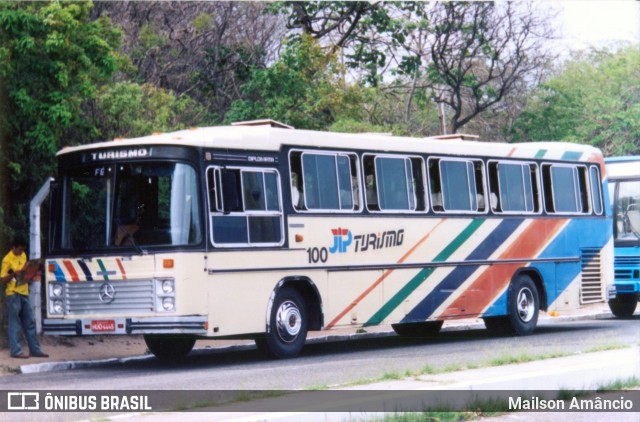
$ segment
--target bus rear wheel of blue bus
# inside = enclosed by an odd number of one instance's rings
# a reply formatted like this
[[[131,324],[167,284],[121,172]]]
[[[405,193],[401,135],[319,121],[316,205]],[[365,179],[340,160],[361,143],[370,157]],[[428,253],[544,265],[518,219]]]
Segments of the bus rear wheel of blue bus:
[[[634,313],[637,305],[638,299],[637,295],[633,294],[633,295],[626,294],[628,295],[618,295],[615,299],[609,300],[608,304],[610,309],[615,316],[619,318],[630,318]]]

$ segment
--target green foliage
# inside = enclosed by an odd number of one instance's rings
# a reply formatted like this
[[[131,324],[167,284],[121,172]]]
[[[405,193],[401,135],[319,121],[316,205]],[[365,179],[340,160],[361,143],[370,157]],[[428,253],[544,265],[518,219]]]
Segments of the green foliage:
[[[515,123],[514,139],[527,141],[550,140],[588,143],[603,149],[606,155],[623,155],[640,153],[640,71],[640,48],[636,46],[615,51],[592,51],[583,54],[566,63],[562,71],[539,88]]]
[[[325,129],[334,122],[337,116],[348,116],[357,114],[360,97],[357,90],[346,87],[342,80],[342,71],[334,55],[327,55],[311,37],[303,37],[299,40],[290,42],[278,61],[266,69],[254,68],[251,79],[242,87],[243,98],[233,102],[224,119],[228,122],[268,118],[278,120],[298,128],[313,129]]]
[[[3,177],[0,195],[0,207],[4,208],[5,223],[24,233],[27,222],[25,208],[31,196],[46,177],[54,173],[54,155],[62,143],[66,143],[83,124],[82,108],[85,101],[95,95],[98,84],[108,81],[117,68],[119,59],[114,50],[118,45],[120,32],[112,28],[107,18],[90,20],[91,2],[0,2],[0,96],[6,103],[0,109],[1,142],[0,173]]]
[[[94,124],[96,131],[96,138],[103,139],[112,139],[118,137],[133,137],[147,135],[154,132],[164,132],[199,125],[202,117],[205,113],[204,108],[187,96],[178,97],[172,92],[149,84],[141,85],[129,82],[121,82],[111,85],[106,85],[100,88],[96,96],[95,103]]]

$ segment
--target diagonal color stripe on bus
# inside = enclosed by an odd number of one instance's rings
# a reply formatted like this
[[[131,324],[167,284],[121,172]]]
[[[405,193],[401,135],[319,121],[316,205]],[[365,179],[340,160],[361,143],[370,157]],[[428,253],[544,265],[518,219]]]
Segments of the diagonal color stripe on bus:
[[[75,282],[79,281],[79,277],[74,267],[72,262],[68,260],[63,260],[63,264],[67,270],[70,276],[72,281]]]
[[[353,301],[330,322],[325,327],[325,329],[329,329],[335,325],[350,311],[356,306],[392,273],[394,272],[394,269],[388,269],[370,286]],[[419,247],[432,235],[439,226],[447,220],[442,218],[438,223],[431,228],[428,233],[424,236],[399,259],[396,264],[401,264],[407,260],[415,251]]]
[[[404,286],[367,321],[363,325],[365,326],[378,325],[414,291],[434,272],[435,268],[431,267],[423,269]],[[483,223],[486,219],[475,219],[451,242],[434,258],[433,262],[444,262],[457,250],[462,246],[465,242]]]
[[[92,281],[94,280],[90,270],[85,262],[81,260],[79,260],[77,261],[79,266],[83,272],[85,276],[87,281]]]
[[[456,298],[439,317],[448,318],[459,316],[459,309],[465,309],[465,316],[479,316],[511,282],[513,276],[518,269],[526,265],[522,262],[508,264],[492,265],[479,276],[466,290],[468,300],[461,297]],[[498,259],[503,260],[531,259],[537,257],[550,241],[558,235],[568,221],[564,219],[554,219],[552,220],[535,220],[514,240],[508,248],[499,255]]]
[[[477,270],[478,265],[466,265],[457,267],[448,275],[424,298],[403,318],[402,322],[423,321],[433,314],[451,295],[460,295],[459,287]],[[514,232],[525,220],[520,218],[511,218],[503,220],[466,258],[465,261],[483,261],[488,259]]]

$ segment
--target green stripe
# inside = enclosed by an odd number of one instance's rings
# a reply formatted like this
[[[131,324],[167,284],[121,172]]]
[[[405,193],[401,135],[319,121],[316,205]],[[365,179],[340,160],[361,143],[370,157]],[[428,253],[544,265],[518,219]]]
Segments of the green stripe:
[[[97,261],[101,269],[102,274],[105,281],[108,281],[109,279],[107,270],[102,260],[100,259],[97,260]]]
[[[394,296],[365,323],[364,326],[378,325],[410,295],[414,291],[435,271],[435,268],[432,267],[423,269],[394,295]],[[434,263],[446,261],[482,224],[486,220],[482,219],[474,219],[462,232],[435,257],[433,261]]]
[[[543,158],[547,152],[547,150],[545,149],[540,149],[536,154],[534,158],[539,159]]]
[[[581,158],[582,154],[582,152],[574,151],[567,151],[569,152],[565,152],[562,157],[563,160],[570,160],[577,161]]]

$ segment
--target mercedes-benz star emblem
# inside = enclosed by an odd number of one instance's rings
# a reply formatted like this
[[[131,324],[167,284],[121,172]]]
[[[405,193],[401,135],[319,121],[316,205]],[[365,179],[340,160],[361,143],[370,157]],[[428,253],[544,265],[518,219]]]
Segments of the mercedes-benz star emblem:
[[[114,301],[115,297],[115,289],[113,285],[109,283],[105,283],[100,286],[99,291],[99,298],[101,302],[105,304],[109,304]]]

